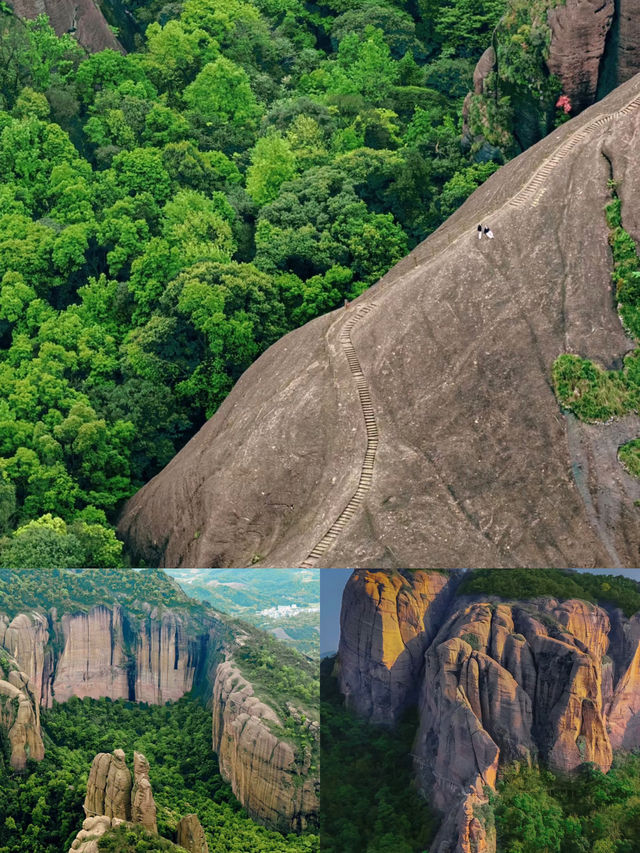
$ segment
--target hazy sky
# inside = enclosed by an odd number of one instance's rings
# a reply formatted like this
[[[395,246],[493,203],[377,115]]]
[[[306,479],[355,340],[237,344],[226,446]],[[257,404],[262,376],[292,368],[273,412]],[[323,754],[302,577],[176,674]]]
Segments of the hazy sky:
[[[340,609],[343,589],[352,571],[351,569],[322,569],[321,577],[321,655],[337,651],[339,636],[339,625]]]
[[[345,585],[352,571],[351,569],[327,569],[321,571],[321,654],[325,655],[337,651],[340,629],[339,622],[342,593]],[[605,574],[624,575],[640,582],[640,569],[621,569],[617,570],[605,569],[583,569],[579,571],[597,574]]]

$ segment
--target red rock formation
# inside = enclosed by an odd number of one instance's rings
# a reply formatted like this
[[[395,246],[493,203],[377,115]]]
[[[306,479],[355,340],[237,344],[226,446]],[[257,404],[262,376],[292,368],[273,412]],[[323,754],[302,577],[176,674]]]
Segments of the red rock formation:
[[[438,623],[450,599],[455,582],[443,573],[423,571],[391,573],[390,572],[354,572],[344,591],[342,607],[339,682],[348,706],[374,722],[391,725],[396,721],[406,706],[416,699],[416,680],[423,665],[424,652],[436,632]]]
[[[448,598],[437,614],[427,595],[417,607],[420,592],[446,589],[447,577],[423,571],[390,573],[358,569],[347,584],[343,601],[341,642],[338,659],[340,683],[350,707],[374,722],[390,721],[419,687],[420,724],[412,750],[419,786],[445,817],[432,850],[471,853],[495,850],[495,839],[483,821],[481,808],[487,801],[485,789],[494,787],[499,764],[515,761],[529,763],[540,757],[553,768],[568,773],[584,762],[593,762],[606,771],[612,763],[612,747],[630,749],[640,747],[640,613],[628,620],[618,611],[607,612],[601,607],[579,600],[542,599],[525,603],[508,603],[476,597]],[[398,661],[406,662],[397,670],[397,681],[393,668]]]
[[[131,819],[133,823],[142,825],[147,831],[157,834],[156,807],[149,778],[149,763],[144,755],[134,751],[134,781],[131,796]]]
[[[92,764],[87,784],[87,791],[84,804],[84,809],[86,817],[103,816],[131,821],[131,796],[132,784],[131,773],[126,764],[124,750],[117,749],[112,753],[100,753],[96,755]]]
[[[551,31],[551,40],[547,64],[550,72],[558,76],[562,82],[563,92],[569,96],[575,113],[595,103],[600,65],[605,49],[605,42],[614,14],[614,0],[567,0],[563,4],[553,5],[548,14],[548,20]]]
[[[42,705],[49,708],[54,698],[61,703],[72,696],[97,698],[106,696],[158,704],[178,699],[191,689],[200,657],[200,637],[188,635],[182,616],[168,611],[160,615],[154,609],[145,620],[129,616],[116,605],[112,608],[97,605],[86,612],[65,614],[59,619],[52,614],[52,630],[59,639],[62,648],[54,667],[50,641],[50,631],[46,618],[40,614],[19,614],[10,622],[0,616],[0,643],[13,654],[21,668],[29,675]],[[132,639],[125,640],[125,620]],[[198,632],[206,634],[206,628],[198,628]]]
[[[213,696],[213,748],[217,752],[221,774],[231,785],[235,795],[255,820],[274,824],[286,831],[298,831],[317,825],[319,810],[319,777],[317,771],[311,772],[311,756],[308,752],[298,755],[300,749],[272,732],[269,726],[283,726],[278,715],[255,695],[253,688],[231,661],[218,665]],[[307,711],[307,728],[315,739],[319,740],[319,724],[311,719]]]
[[[79,43],[91,53],[108,48],[124,53],[124,50],[114,35],[95,0],[7,0],[18,16],[30,20],[41,14],[47,15],[53,28],[57,34],[72,33]]]

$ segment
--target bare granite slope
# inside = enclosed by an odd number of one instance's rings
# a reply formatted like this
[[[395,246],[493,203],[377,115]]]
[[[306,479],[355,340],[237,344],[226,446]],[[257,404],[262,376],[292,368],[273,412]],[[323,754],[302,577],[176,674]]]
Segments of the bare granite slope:
[[[118,526],[134,559],[165,566],[301,566],[411,567],[634,566],[640,557],[639,484],[616,461],[617,446],[640,433],[640,418],[634,416],[605,425],[583,425],[561,412],[551,386],[551,364],[560,353],[570,351],[614,367],[633,346],[621,327],[611,290],[612,261],[604,213],[610,178],[618,182],[624,227],[640,242],[640,75],[495,173],[445,224],[351,306],[315,320],[276,343],[242,377],[218,412],[168,465],[127,503]],[[477,240],[477,223],[491,225],[495,240]]]

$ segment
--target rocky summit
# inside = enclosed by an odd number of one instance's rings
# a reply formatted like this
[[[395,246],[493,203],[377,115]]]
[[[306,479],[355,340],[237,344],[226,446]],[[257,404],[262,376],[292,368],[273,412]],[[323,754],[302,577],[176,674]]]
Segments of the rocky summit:
[[[634,415],[604,424],[587,425],[562,412],[551,385],[551,367],[560,353],[572,352],[614,368],[634,346],[621,325],[611,288],[612,257],[603,207],[611,200],[610,180],[617,183],[625,229],[640,242],[640,170],[636,167],[640,121],[640,76],[635,77],[492,175],[446,223],[351,305],[319,318],[278,341],[245,373],[215,415],[169,464],[127,503],[118,526],[134,560],[167,566],[277,566],[435,567],[637,566],[640,549],[637,505],[640,485],[617,461],[617,447],[640,434],[640,418]],[[477,223],[492,227],[495,239],[477,239]]]
[[[499,767],[514,761],[528,764],[540,760],[554,770],[568,774],[587,761],[607,772],[615,749],[632,749],[640,747],[640,673],[638,669],[639,613],[627,618],[618,607],[606,608],[575,599],[562,601],[549,597],[511,603],[479,595],[455,595],[462,573],[446,574],[422,571],[393,573],[362,570],[353,574],[344,593],[338,666],[339,682],[348,707],[373,722],[393,725],[408,704],[418,704],[420,722],[412,751],[418,786],[445,817],[431,849],[437,853],[472,853],[495,850],[495,837],[476,815],[487,801],[487,790],[495,787]]]

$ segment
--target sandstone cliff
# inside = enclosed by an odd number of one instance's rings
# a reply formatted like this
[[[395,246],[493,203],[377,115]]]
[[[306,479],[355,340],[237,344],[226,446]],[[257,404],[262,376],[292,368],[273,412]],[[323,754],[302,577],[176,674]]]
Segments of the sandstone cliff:
[[[41,613],[20,614],[10,621],[0,615],[0,645],[7,649],[33,682],[35,692],[43,706],[50,707],[53,700],[62,702],[73,696],[98,698],[104,696],[158,704],[179,698],[192,688],[198,667],[204,664],[208,651],[221,642],[215,639],[215,619],[208,625],[193,625],[188,629],[189,617],[172,611],[159,612],[151,608],[145,617],[131,615],[117,605],[110,608],[100,605],[83,612],[65,613],[60,618],[52,611],[49,620]]]
[[[236,796],[255,820],[275,825],[284,831],[297,831],[317,826],[319,810],[319,775],[312,761],[312,751],[290,742],[283,730],[283,722],[275,711],[256,696],[253,688],[230,659],[217,667],[213,696],[213,748],[217,752],[222,776],[229,781]],[[305,727],[317,745],[319,741],[319,724],[311,719],[307,711]],[[294,717],[296,709],[289,708]]]
[[[39,761],[44,757],[44,748],[40,729],[39,706],[33,685],[26,673],[20,671],[16,661],[0,652],[0,727],[6,734],[10,751],[10,763],[13,770],[24,771],[28,759]]]
[[[640,558],[640,533],[634,501],[640,499],[640,484],[617,462],[617,447],[640,434],[640,418],[634,415],[605,424],[584,425],[560,410],[550,380],[553,361],[565,351],[616,367],[633,346],[621,325],[611,293],[612,259],[603,209],[610,199],[609,179],[618,181],[624,227],[640,242],[640,177],[636,154],[640,125],[640,77],[634,78],[499,170],[434,234],[347,308],[326,315],[281,339],[247,370],[219,410],[169,465],[126,504],[118,529],[135,559],[168,566],[243,566],[260,553],[263,566],[398,567],[637,566]],[[492,226],[495,240],[477,240],[478,222]]]
[[[57,34],[71,33],[86,50],[93,53],[107,48],[124,52],[122,47],[113,33],[103,15],[96,0],[7,0],[20,18],[33,19],[42,14],[47,15],[53,28]]]
[[[372,571],[356,571],[348,583],[343,597],[342,630],[338,660],[340,684],[348,705],[373,722],[392,722],[405,703],[418,694],[420,723],[412,752],[419,786],[445,816],[432,850],[436,853],[468,853],[495,849],[495,838],[480,817],[488,788],[494,788],[500,763],[543,761],[560,772],[570,772],[584,762],[593,762],[606,771],[611,765],[613,749],[640,747],[640,613],[628,620],[621,612],[576,600],[558,601],[552,598],[513,603],[473,596],[448,597],[437,610],[427,605],[421,631],[414,610],[425,590],[447,590],[447,578],[439,573],[402,571],[393,575]],[[411,660],[394,671],[394,661]]]
[[[41,760],[44,754],[39,732],[40,705],[50,707],[53,701],[64,702],[72,696],[120,699],[158,704],[177,699],[196,687],[209,701],[213,693],[213,748],[219,752],[221,771],[248,812],[256,819],[290,831],[317,825],[319,780],[310,749],[289,742],[282,728],[283,722],[269,705],[255,697],[253,687],[228,663],[219,663],[234,644],[231,630],[213,614],[194,618],[187,612],[142,607],[142,612],[132,613],[117,605],[109,607],[98,605],[85,612],[19,614],[12,619],[0,614],[0,647],[15,657],[15,668],[25,673],[10,673],[7,682],[0,680],[0,724],[8,731],[13,750],[12,765],[21,770],[28,756]],[[146,759],[136,753],[133,782],[121,751],[96,756],[91,772],[85,807],[87,817],[108,817],[135,822],[152,832],[156,831],[155,806],[151,792]],[[317,744],[319,727],[306,712],[306,740]],[[294,707],[286,711],[299,729],[303,725]]]
[[[397,720],[405,708],[416,701],[419,679],[424,663],[424,652],[433,639],[450,601],[458,579],[441,573],[418,571],[406,575],[379,572],[353,573],[344,591],[341,624],[339,684],[348,706],[373,722],[391,725]]]

